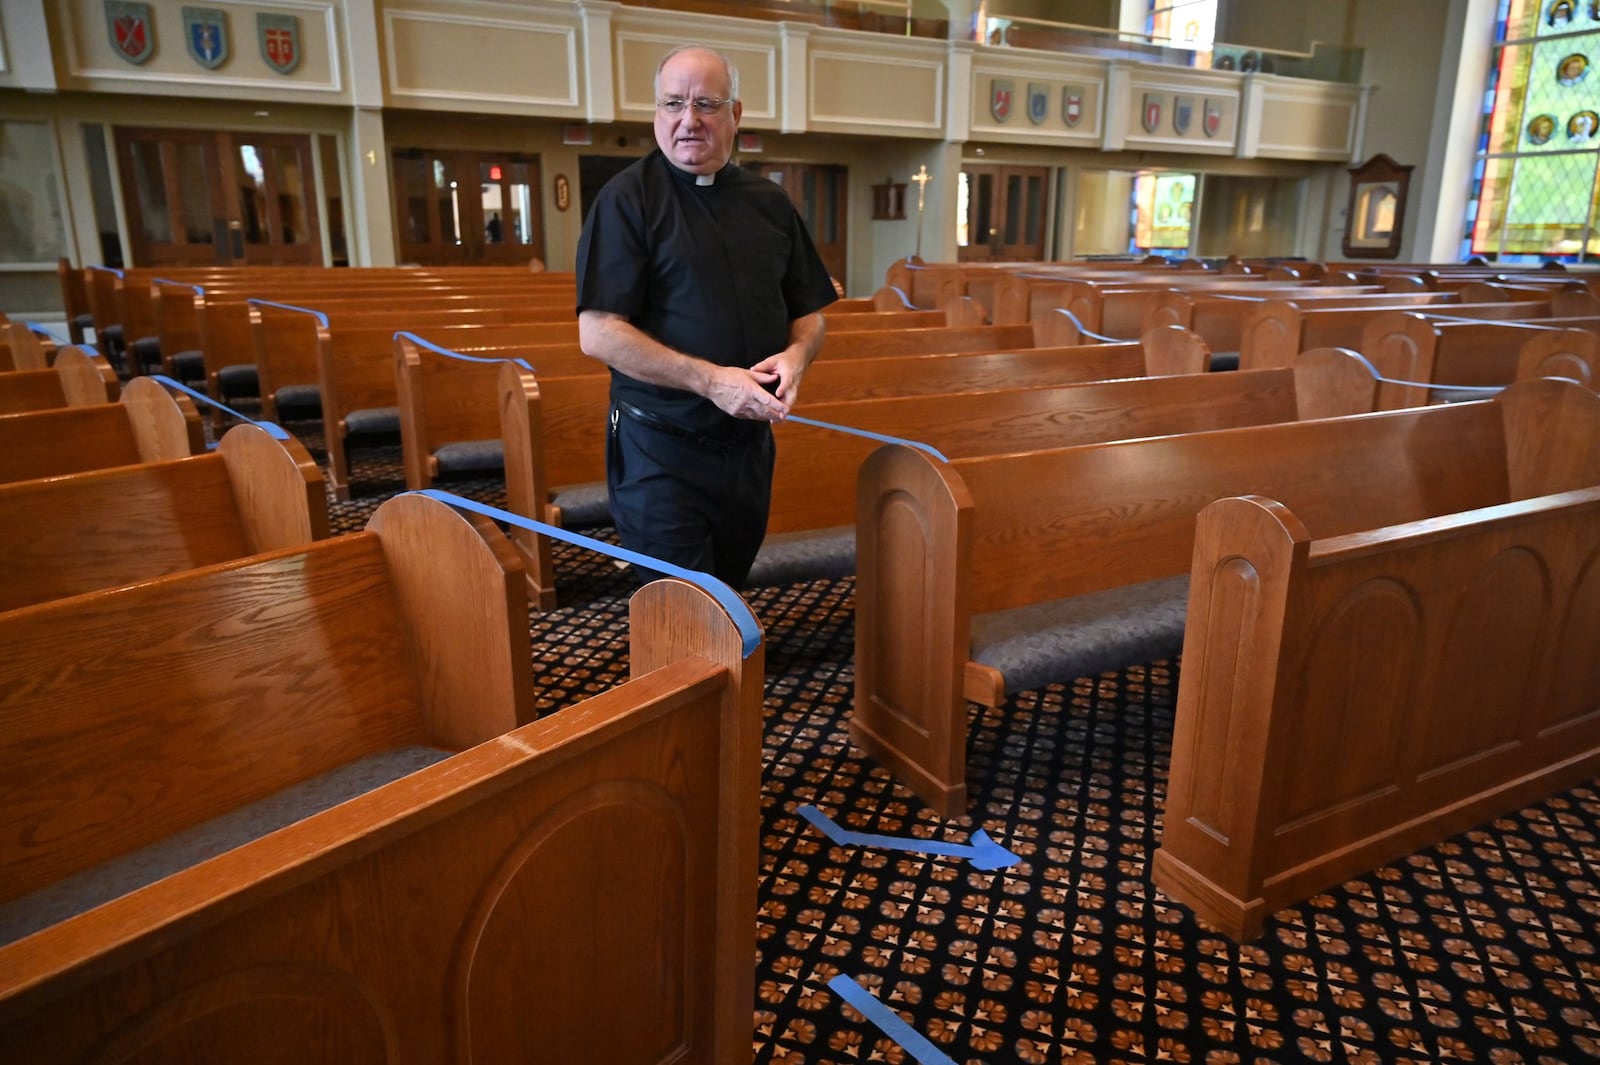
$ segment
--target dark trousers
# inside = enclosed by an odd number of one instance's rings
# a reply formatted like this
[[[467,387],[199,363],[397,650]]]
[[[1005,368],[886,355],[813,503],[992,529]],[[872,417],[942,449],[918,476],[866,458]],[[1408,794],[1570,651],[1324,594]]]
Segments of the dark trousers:
[[[613,411],[608,439],[607,474],[611,511],[623,547],[687,568],[711,573],[736,589],[745,578],[765,537],[776,449],[770,427],[755,422],[730,441],[683,437]]]

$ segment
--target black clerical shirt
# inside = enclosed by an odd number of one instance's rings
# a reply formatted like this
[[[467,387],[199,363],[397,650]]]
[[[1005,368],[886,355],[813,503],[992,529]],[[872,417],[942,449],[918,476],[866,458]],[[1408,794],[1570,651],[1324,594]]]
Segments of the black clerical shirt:
[[[790,321],[821,309],[836,298],[831,281],[800,218],[779,186],[730,163],[717,172],[711,184],[697,184],[697,176],[677,169],[658,149],[613,177],[598,194],[583,229],[576,260],[578,310],[599,310],[624,316],[636,327],[673,349],[723,365],[749,367],[789,346]],[[688,392],[647,383],[612,370],[612,394],[696,433],[726,432],[733,420],[705,399]]]

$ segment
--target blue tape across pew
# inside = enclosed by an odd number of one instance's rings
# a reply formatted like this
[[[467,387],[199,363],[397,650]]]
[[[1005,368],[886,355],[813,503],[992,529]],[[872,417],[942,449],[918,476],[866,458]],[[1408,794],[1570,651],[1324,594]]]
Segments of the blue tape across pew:
[[[164,385],[182,392],[194,399],[222,411],[237,420],[259,426],[275,439],[286,440],[290,438],[290,434],[276,423],[254,419],[231,408],[207,395],[196,390],[168,376],[167,375],[151,375],[155,381]]]
[[[741,634],[743,656],[748,657],[761,643],[761,629],[747,603],[723,581],[707,573],[691,570],[636,552],[448,492],[435,489],[424,489],[414,493],[432,498],[463,510],[481,514],[499,522],[535,532],[569,544],[595,551],[648,570],[687,581],[707,592],[727,611]]]

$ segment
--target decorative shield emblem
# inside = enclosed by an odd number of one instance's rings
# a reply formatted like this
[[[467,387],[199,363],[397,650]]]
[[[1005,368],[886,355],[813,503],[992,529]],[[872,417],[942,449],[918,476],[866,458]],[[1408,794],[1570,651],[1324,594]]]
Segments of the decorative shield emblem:
[[[1077,126],[1083,115],[1084,88],[1079,85],[1069,85],[1064,87],[1063,94],[1063,118],[1067,127],[1071,128]]]
[[[1007,121],[1011,113],[1013,90],[1013,82],[1008,79],[992,79],[991,84],[991,112],[996,121],[1003,122]]]
[[[1215,137],[1220,130],[1222,118],[1222,107],[1220,102],[1206,99],[1203,103],[1202,129],[1206,136]]]
[[[110,41],[114,52],[121,58],[132,64],[139,65],[147,61],[154,52],[154,35],[150,4],[125,0],[105,0],[105,10]]]
[[[1047,117],[1049,100],[1049,86],[1041,83],[1028,83],[1028,119],[1035,125],[1042,124]]]
[[[215,70],[229,59],[229,46],[225,12],[219,9],[201,8],[184,6],[182,10],[186,46],[191,57],[205,69]]]
[[[1173,123],[1175,132],[1180,135],[1185,135],[1191,126],[1194,108],[1194,101],[1192,96],[1179,95],[1174,98]]]
[[[1142,120],[1144,131],[1152,133],[1157,129],[1160,123],[1162,112],[1162,96],[1157,93],[1145,93]]]
[[[257,13],[258,38],[262,56],[269,66],[279,74],[290,74],[298,65],[301,58],[301,51],[298,16],[289,15]]]

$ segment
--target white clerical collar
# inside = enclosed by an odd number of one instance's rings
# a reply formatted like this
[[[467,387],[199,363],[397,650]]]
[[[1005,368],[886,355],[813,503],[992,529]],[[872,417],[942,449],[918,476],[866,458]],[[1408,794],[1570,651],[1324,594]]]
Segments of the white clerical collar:
[[[696,175],[696,185],[703,186],[709,186],[714,184],[716,175],[713,173],[709,174],[702,174]]]

